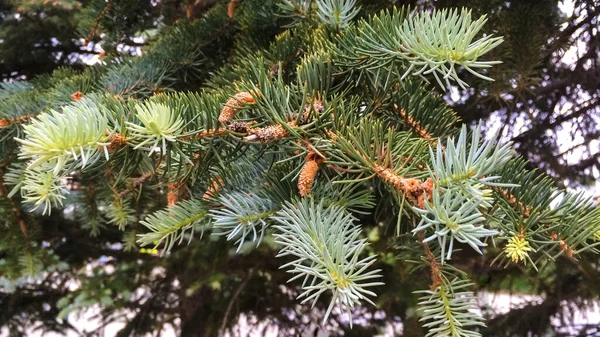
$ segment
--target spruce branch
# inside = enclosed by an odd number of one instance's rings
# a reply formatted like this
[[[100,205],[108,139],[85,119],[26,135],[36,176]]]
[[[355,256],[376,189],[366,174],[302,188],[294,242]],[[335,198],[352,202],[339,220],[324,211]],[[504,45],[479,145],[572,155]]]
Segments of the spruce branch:
[[[132,199],[131,196],[123,196],[117,193],[113,193],[113,201],[106,207],[105,214],[107,218],[109,223],[117,226],[122,231],[124,231],[127,225],[135,221],[135,210],[131,206]]]
[[[277,3],[280,11],[276,15],[286,18],[291,19],[291,23],[283,26],[289,28],[293,27],[306,18],[310,15],[312,0],[283,0]]]
[[[290,282],[300,278],[304,279],[302,286],[304,290],[297,298],[303,298],[302,303],[312,301],[313,307],[321,295],[328,291],[332,291],[332,299],[322,322],[326,322],[335,304],[341,305],[348,313],[352,325],[352,316],[350,310],[363,300],[375,305],[368,297],[376,295],[367,288],[383,284],[371,281],[379,277],[379,270],[366,271],[375,261],[376,256],[360,257],[367,245],[366,239],[360,239],[360,227],[353,225],[354,217],[335,205],[325,209],[322,203],[317,204],[312,200],[304,199],[296,204],[286,203],[273,219],[279,223],[275,227],[279,233],[274,234],[275,241],[283,246],[278,256],[292,256],[297,258],[280,268],[292,268],[289,272],[296,275],[289,280]]]
[[[257,246],[261,243],[268,225],[267,220],[278,211],[277,210],[271,200],[263,198],[253,193],[247,193],[236,192],[220,195],[217,201],[221,204],[222,208],[214,209],[210,210],[210,215],[214,222],[215,235],[225,235],[228,241],[236,239],[237,251],[241,249],[244,243],[249,241],[253,242],[257,242]]]
[[[473,40],[488,19],[484,16],[473,22],[471,18],[471,11],[463,8],[460,13],[456,10],[447,10],[435,11],[431,14],[420,13],[409,17],[402,25],[402,29],[398,30],[399,41],[402,41],[401,49],[410,63],[410,67],[405,73],[404,77],[410,73],[416,75],[432,73],[443,89],[451,87],[450,78],[464,88],[468,85],[458,77],[455,66],[460,65],[474,75],[485,80],[492,81],[492,79],[477,72],[472,68],[488,68],[500,61],[480,61],[479,58],[502,43],[503,38],[486,36],[475,41]]]
[[[381,122],[371,122],[366,119],[361,119],[358,127],[350,127],[331,136],[331,146],[337,150],[333,152],[334,158],[327,162],[333,165],[352,168],[349,172],[366,173],[370,171],[371,175],[367,179],[378,177],[390,185],[395,191],[399,192],[415,206],[423,205],[425,196],[424,192],[430,193],[433,186],[431,179],[421,180],[425,173],[418,169],[419,162],[425,159],[425,148],[426,142],[421,139],[412,137],[408,132],[398,132],[391,128],[386,130]]]
[[[100,233],[101,229],[105,228],[104,224],[105,220],[100,211],[99,206],[99,201],[101,200],[97,194],[97,187],[94,185],[88,185],[83,193],[82,193],[77,196],[74,212],[76,219],[81,222],[83,228],[89,230],[91,237],[97,237]]]
[[[50,214],[52,207],[62,206],[63,200],[67,198],[64,195],[68,192],[62,181],[63,177],[55,175],[50,166],[46,165],[42,165],[24,170],[23,180],[20,189],[23,201],[33,205],[32,211],[40,207],[43,208],[42,214]]]
[[[555,258],[562,253],[568,256],[573,256],[587,250],[594,249],[599,245],[592,242],[595,234],[600,228],[600,209],[594,203],[591,198],[587,197],[584,193],[562,193],[559,195],[560,201],[556,206],[552,207],[551,212],[554,218],[553,225],[547,226],[545,232],[549,233],[553,246],[545,250],[545,253],[551,255],[554,250],[558,247],[560,250],[552,256]]]
[[[126,189],[121,190],[118,194],[119,197],[125,197],[127,196],[133,191],[139,187],[145,182],[149,179],[153,177],[154,173],[153,171],[147,171],[139,177],[135,178],[129,183],[128,184]]]
[[[32,90],[34,86],[30,82],[21,80],[16,80],[12,81],[2,82],[0,85],[0,101],[4,100],[9,97],[9,96],[27,92]]]
[[[72,160],[78,161],[75,167],[85,168],[89,164],[93,164],[100,156],[99,149],[104,151],[105,156],[108,160],[108,138],[105,133],[107,129],[107,119],[105,115],[92,100],[82,100],[81,102],[63,107],[61,112],[54,110],[39,115],[28,125],[24,125],[25,135],[24,139],[19,138],[15,139],[22,144],[19,158],[31,160],[28,168],[32,169],[46,162],[54,164],[54,174],[56,175]]]
[[[425,207],[425,198],[432,196],[433,183],[430,177],[424,181],[413,178],[408,178],[398,175],[392,169],[384,167],[376,163],[374,167],[376,174],[384,181],[388,183],[398,191],[402,192],[404,197],[408,199],[415,207]]]
[[[133,149],[137,149],[149,145],[148,150],[150,155],[158,149],[157,145],[161,144],[160,150],[163,155],[167,152],[167,142],[174,143],[182,132],[184,126],[184,122],[177,113],[173,112],[168,106],[162,104],[151,102],[136,105],[136,117],[143,125],[139,125],[131,122],[126,122],[127,127],[136,139],[141,140]]]
[[[394,110],[397,111],[401,119],[405,121],[405,122],[416,134],[422,138],[427,139],[432,138],[431,134],[429,133],[425,127],[421,126],[418,122],[414,120],[414,118],[407,113],[405,109],[401,108],[399,108],[395,103],[394,105]]]
[[[27,275],[31,277],[37,275],[44,270],[44,262],[40,259],[39,254],[33,253],[28,251],[25,255],[19,256],[18,260],[20,265],[23,270],[23,275]]]
[[[352,22],[353,18],[357,15],[360,10],[360,6],[356,6],[356,0],[317,0],[316,2],[318,10],[317,13],[318,18],[324,23],[337,29],[342,29],[348,27]]]
[[[325,96],[331,89],[334,68],[331,61],[332,56],[330,52],[326,52],[334,46],[320,46],[318,51],[304,57],[296,69],[297,75],[297,82],[302,86],[302,90],[311,95],[316,95],[316,94]],[[317,112],[319,107],[314,107]]]
[[[503,145],[497,142],[497,134],[480,144],[481,134],[481,123],[473,130],[470,145],[468,141],[467,129],[464,125],[456,142],[450,137],[445,148],[439,140],[435,152],[430,147],[430,154],[432,163],[430,173],[435,185],[445,189],[459,188],[472,197],[481,199],[484,204],[491,206],[485,200],[484,193],[490,194],[492,191],[482,191],[481,186],[515,187],[518,185],[494,182],[501,176],[488,176],[493,173],[500,172],[503,167],[513,156],[509,143]]]
[[[323,183],[315,184],[311,190],[313,199],[322,201],[325,207],[329,207],[334,206],[339,207],[353,214],[369,214],[375,205],[374,197],[372,191],[360,183],[352,184],[335,184],[332,182]]]
[[[196,226],[208,220],[209,211],[204,201],[197,199],[190,199],[190,200],[179,202],[173,206],[167,209],[158,211],[148,216],[139,223],[151,231],[150,232],[138,235],[137,243],[143,247],[154,244],[154,248],[163,247],[162,254],[171,250],[176,243],[181,243],[184,239],[186,235],[189,235],[188,242],[192,240]],[[205,226],[203,224],[202,232]]]
[[[423,241],[427,242],[437,239],[441,252],[442,264],[446,260],[451,258],[454,246],[454,241],[465,243],[481,254],[483,254],[480,248],[487,245],[481,241],[481,238],[497,235],[498,231],[484,228],[482,225],[485,219],[479,209],[481,205],[479,200],[470,199],[460,194],[447,192],[441,195],[438,189],[433,189],[432,202],[425,202],[426,210],[415,209],[421,216],[421,220],[418,226],[411,231],[414,233],[432,229],[434,232]]]
[[[492,79],[476,71],[500,63],[499,61],[481,61],[480,57],[497,47],[503,40],[499,37],[486,36],[473,41],[487,20],[484,16],[473,22],[469,10],[435,10],[431,13],[421,13],[407,16],[407,10],[400,11],[384,12],[367,21],[363,21],[349,34],[339,42],[343,49],[341,54],[351,61],[348,65],[358,62],[364,67],[373,68],[390,65],[397,61],[406,61],[409,65],[402,77],[403,79],[410,74],[421,76],[432,73],[440,87],[445,90],[452,86],[451,79],[464,89],[468,84],[459,78],[456,68],[460,66],[477,77],[491,81]]]
[[[383,111],[384,117],[393,125],[401,126],[405,129],[409,129],[423,138],[432,138],[432,142],[436,137],[443,137],[454,134],[457,125],[459,125],[459,119],[455,112],[448,106],[442,96],[438,95],[432,94],[430,89],[422,81],[417,78],[412,77],[399,81],[392,81],[398,88],[390,88],[382,92],[382,95],[388,95],[391,91],[390,106]],[[384,79],[380,79],[376,88],[386,88],[380,83]]]
[[[219,336],[223,336],[225,331],[229,316],[230,316],[233,306],[235,302],[246,286],[248,282],[252,278],[254,274],[254,270],[251,269],[247,274],[247,275],[244,279],[239,285],[231,297],[228,304],[221,324],[219,330]]]
[[[470,330],[478,326],[485,327],[481,317],[472,312],[478,309],[476,302],[476,298],[472,292],[464,290],[468,287],[472,285],[467,281],[455,279],[447,284],[441,284],[433,290],[416,291],[425,295],[420,298],[419,305],[423,317],[419,321],[425,321],[424,327],[430,329],[426,337],[481,337],[480,333]]]
[[[6,197],[12,198],[21,188],[26,177],[26,171],[27,163],[23,161],[13,161],[6,171],[3,176],[4,185],[13,186]]]
[[[483,254],[480,248],[486,246],[480,239],[496,235],[498,231],[484,228],[483,224],[486,219],[480,211],[491,206],[492,190],[482,188],[487,185],[499,187],[517,187],[517,185],[494,182],[501,176],[487,176],[495,172],[499,172],[512,156],[509,145],[494,144],[496,136],[480,145],[480,126],[476,127],[472,135],[470,145],[468,141],[466,126],[463,126],[457,141],[450,137],[445,148],[439,141],[435,152],[430,148],[432,167],[429,171],[434,186],[432,190],[431,201],[424,201],[425,209],[413,208],[417,213],[421,214],[421,220],[418,226],[412,230],[413,233],[423,231],[433,230],[433,234],[429,235],[424,242],[436,239],[441,249],[441,259],[442,263],[452,255],[455,240],[469,245],[476,251]]]
[[[331,153],[335,156],[327,162],[335,165],[355,169],[359,172],[370,171],[375,174],[381,173],[387,175],[383,170],[390,169],[394,175],[405,176],[413,173],[414,163],[424,160],[426,156],[426,142],[418,138],[411,137],[410,133],[397,131],[392,128],[388,128],[380,121],[372,121],[366,117],[356,122],[357,126],[348,126],[331,135],[331,147],[337,150]],[[399,158],[411,158],[412,160],[399,160]],[[420,171],[419,176],[424,176]]]
[[[531,252],[538,252],[552,259],[562,254],[573,257],[582,252],[588,250],[597,251],[594,241],[594,233],[600,229],[600,221],[598,217],[600,210],[596,207],[591,199],[581,194],[560,192],[549,185],[544,177],[532,175],[530,172],[523,175],[529,178],[517,179],[524,184],[523,188],[517,189],[511,189],[515,196],[505,191],[500,194],[506,198],[503,202],[498,204],[496,209],[491,216],[493,226],[498,228],[508,235],[512,235],[527,241],[527,247],[531,248]],[[509,243],[505,248],[505,253],[517,247]],[[516,166],[509,166],[509,175],[514,167],[522,167],[519,161]],[[527,253],[525,257],[537,268]],[[517,240],[506,237],[510,240]],[[503,256],[498,256],[497,260]]]

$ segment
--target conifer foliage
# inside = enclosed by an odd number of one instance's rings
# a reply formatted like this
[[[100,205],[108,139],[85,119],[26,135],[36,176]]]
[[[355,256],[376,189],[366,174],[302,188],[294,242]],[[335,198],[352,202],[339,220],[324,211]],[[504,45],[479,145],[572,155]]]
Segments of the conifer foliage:
[[[485,320],[477,315],[470,280],[452,265],[453,253],[460,249],[495,255],[500,262],[536,268],[562,254],[576,259],[585,251],[599,253],[600,212],[590,200],[555,189],[546,177],[525,169],[524,161],[515,155],[510,143],[501,144],[496,136],[483,137],[479,126],[468,129],[431,89],[469,86],[461,77],[464,71],[491,82],[488,69],[502,60],[487,60],[485,54],[503,42],[501,37],[479,35],[486,16],[475,18],[468,9],[435,10],[427,13],[399,7],[363,17],[356,0],[283,0],[271,2],[233,1],[218,4],[199,19],[164,29],[140,57],[105,62],[76,74],[55,72],[53,84],[40,79],[5,84],[0,94],[0,130],[3,182],[13,190],[1,197],[18,202],[13,215],[22,222],[30,212],[59,213],[71,205],[89,210],[79,222],[97,234],[104,225],[119,225],[127,247],[156,248],[164,258],[181,245],[223,237],[239,254],[263,245],[275,245],[280,266],[291,275],[287,287],[298,290],[298,302],[309,306],[325,300],[324,325],[338,309],[352,325],[357,307],[378,304],[377,293],[382,288],[380,263],[385,253],[371,248],[366,229],[377,223],[396,225],[392,239],[412,247],[410,259],[430,275],[430,288],[424,291],[418,309],[430,336],[477,336]],[[211,55],[211,45],[228,33],[234,23],[244,26],[268,5],[280,31],[270,45],[250,37],[225,66],[217,66],[220,55]],[[29,95],[48,97],[37,109],[21,109],[18,102]],[[43,247],[31,247],[23,252],[31,259],[43,259]],[[41,263],[32,263],[34,274],[44,271]],[[28,234],[24,229],[23,240],[27,246]]]

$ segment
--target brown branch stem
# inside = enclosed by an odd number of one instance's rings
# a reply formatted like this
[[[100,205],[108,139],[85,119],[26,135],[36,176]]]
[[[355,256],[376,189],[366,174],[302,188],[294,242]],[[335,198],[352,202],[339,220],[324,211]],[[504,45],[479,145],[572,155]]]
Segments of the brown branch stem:
[[[96,31],[99,25],[100,21],[106,14],[112,5],[113,0],[108,0],[107,4],[106,5],[100,14],[96,17],[88,34],[84,41],[83,45],[86,46],[96,34]]]
[[[253,274],[253,270],[250,270],[247,276],[241,284],[240,282],[240,284],[231,298],[226,309],[223,319],[222,323],[219,329],[219,336],[223,336],[224,334],[225,329],[229,316],[230,316],[233,305],[251,278]]]

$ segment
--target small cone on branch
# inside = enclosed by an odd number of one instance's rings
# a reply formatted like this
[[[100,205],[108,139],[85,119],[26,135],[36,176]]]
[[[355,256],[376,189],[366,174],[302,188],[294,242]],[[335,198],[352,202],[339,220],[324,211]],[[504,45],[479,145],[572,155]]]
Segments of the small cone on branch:
[[[167,192],[168,207],[172,207],[173,206],[177,203],[179,195],[179,193],[177,189],[178,188],[178,184],[173,183],[168,185],[168,194]]]
[[[232,120],[236,113],[237,113],[237,109],[233,108],[229,106],[225,106],[221,111],[218,119],[221,123],[225,124]]]
[[[301,170],[298,181],[298,188],[301,196],[303,197],[310,194],[312,187],[313,183],[319,168],[319,164],[325,160],[325,158],[321,157],[314,151],[310,151],[306,158],[307,161]]]
[[[228,17],[232,19],[235,13],[236,7],[239,1],[240,0],[231,0],[228,6]]]
[[[298,188],[301,196],[307,196],[311,191],[313,182],[315,178],[318,171],[318,163],[314,160],[310,160],[305,163],[302,169],[299,176],[298,183]]]
[[[242,107],[246,104],[252,104],[256,102],[252,95],[248,92],[242,92],[237,94],[232,98],[229,99],[226,104],[222,109],[218,118],[219,122],[223,124],[230,122],[237,113],[241,107]]]

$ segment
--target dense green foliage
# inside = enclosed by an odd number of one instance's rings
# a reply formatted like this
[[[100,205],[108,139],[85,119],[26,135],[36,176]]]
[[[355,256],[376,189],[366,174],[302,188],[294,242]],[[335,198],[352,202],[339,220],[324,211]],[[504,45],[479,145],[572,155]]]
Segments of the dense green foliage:
[[[489,86],[510,82],[496,61],[514,62],[506,53],[516,46],[511,34],[481,36],[480,30],[494,29],[496,11],[481,5],[474,13],[461,9],[427,13],[383,1],[215,1],[140,3],[113,1],[60,2],[57,10],[79,34],[63,38],[76,44],[95,40],[107,53],[98,64],[80,69],[78,63],[35,77],[63,61],[44,62],[44,68],[4,63],[14,81],[4,83],[0,95],[1,184],[0,211],[4,219],[0,238],[1,322],[16,336],[39,323],[43,330],[70,330],[69,315],[100,305],[103,324],[124,319],[122,313],[131,313],[119,336],[140,335],[174,325],[182,336],[216,336],[231,328],[243,316],[278,327],[280,336],[307,333],[319,324],[333,335],[360,336],[376,335],[389,324],[403,322],[405,336],[438,336],[519,335],[552,331],[548,321],[565,300],[576,305],[599,297],[593,286],[599,275],[600,214],[594,203],[582,196],[557,190],[552,179],[536,171],[495,135],[482,138],[480,125],[469,131],[437,92],[462,89],[466,100],[477,96],[466,85]],[[479,317],[473,291],[507,289],[535,277],[521,291],[548,294],[546,302],[503,315]],[[149,37],[140,56],[127,56],[118,49],[143,33]],[[46,18],[52,12],[41,2],[20,10]],[[519,316],[530,318],[532,324],[505,326]],[[162,26],[156,36],[146,29]]]

